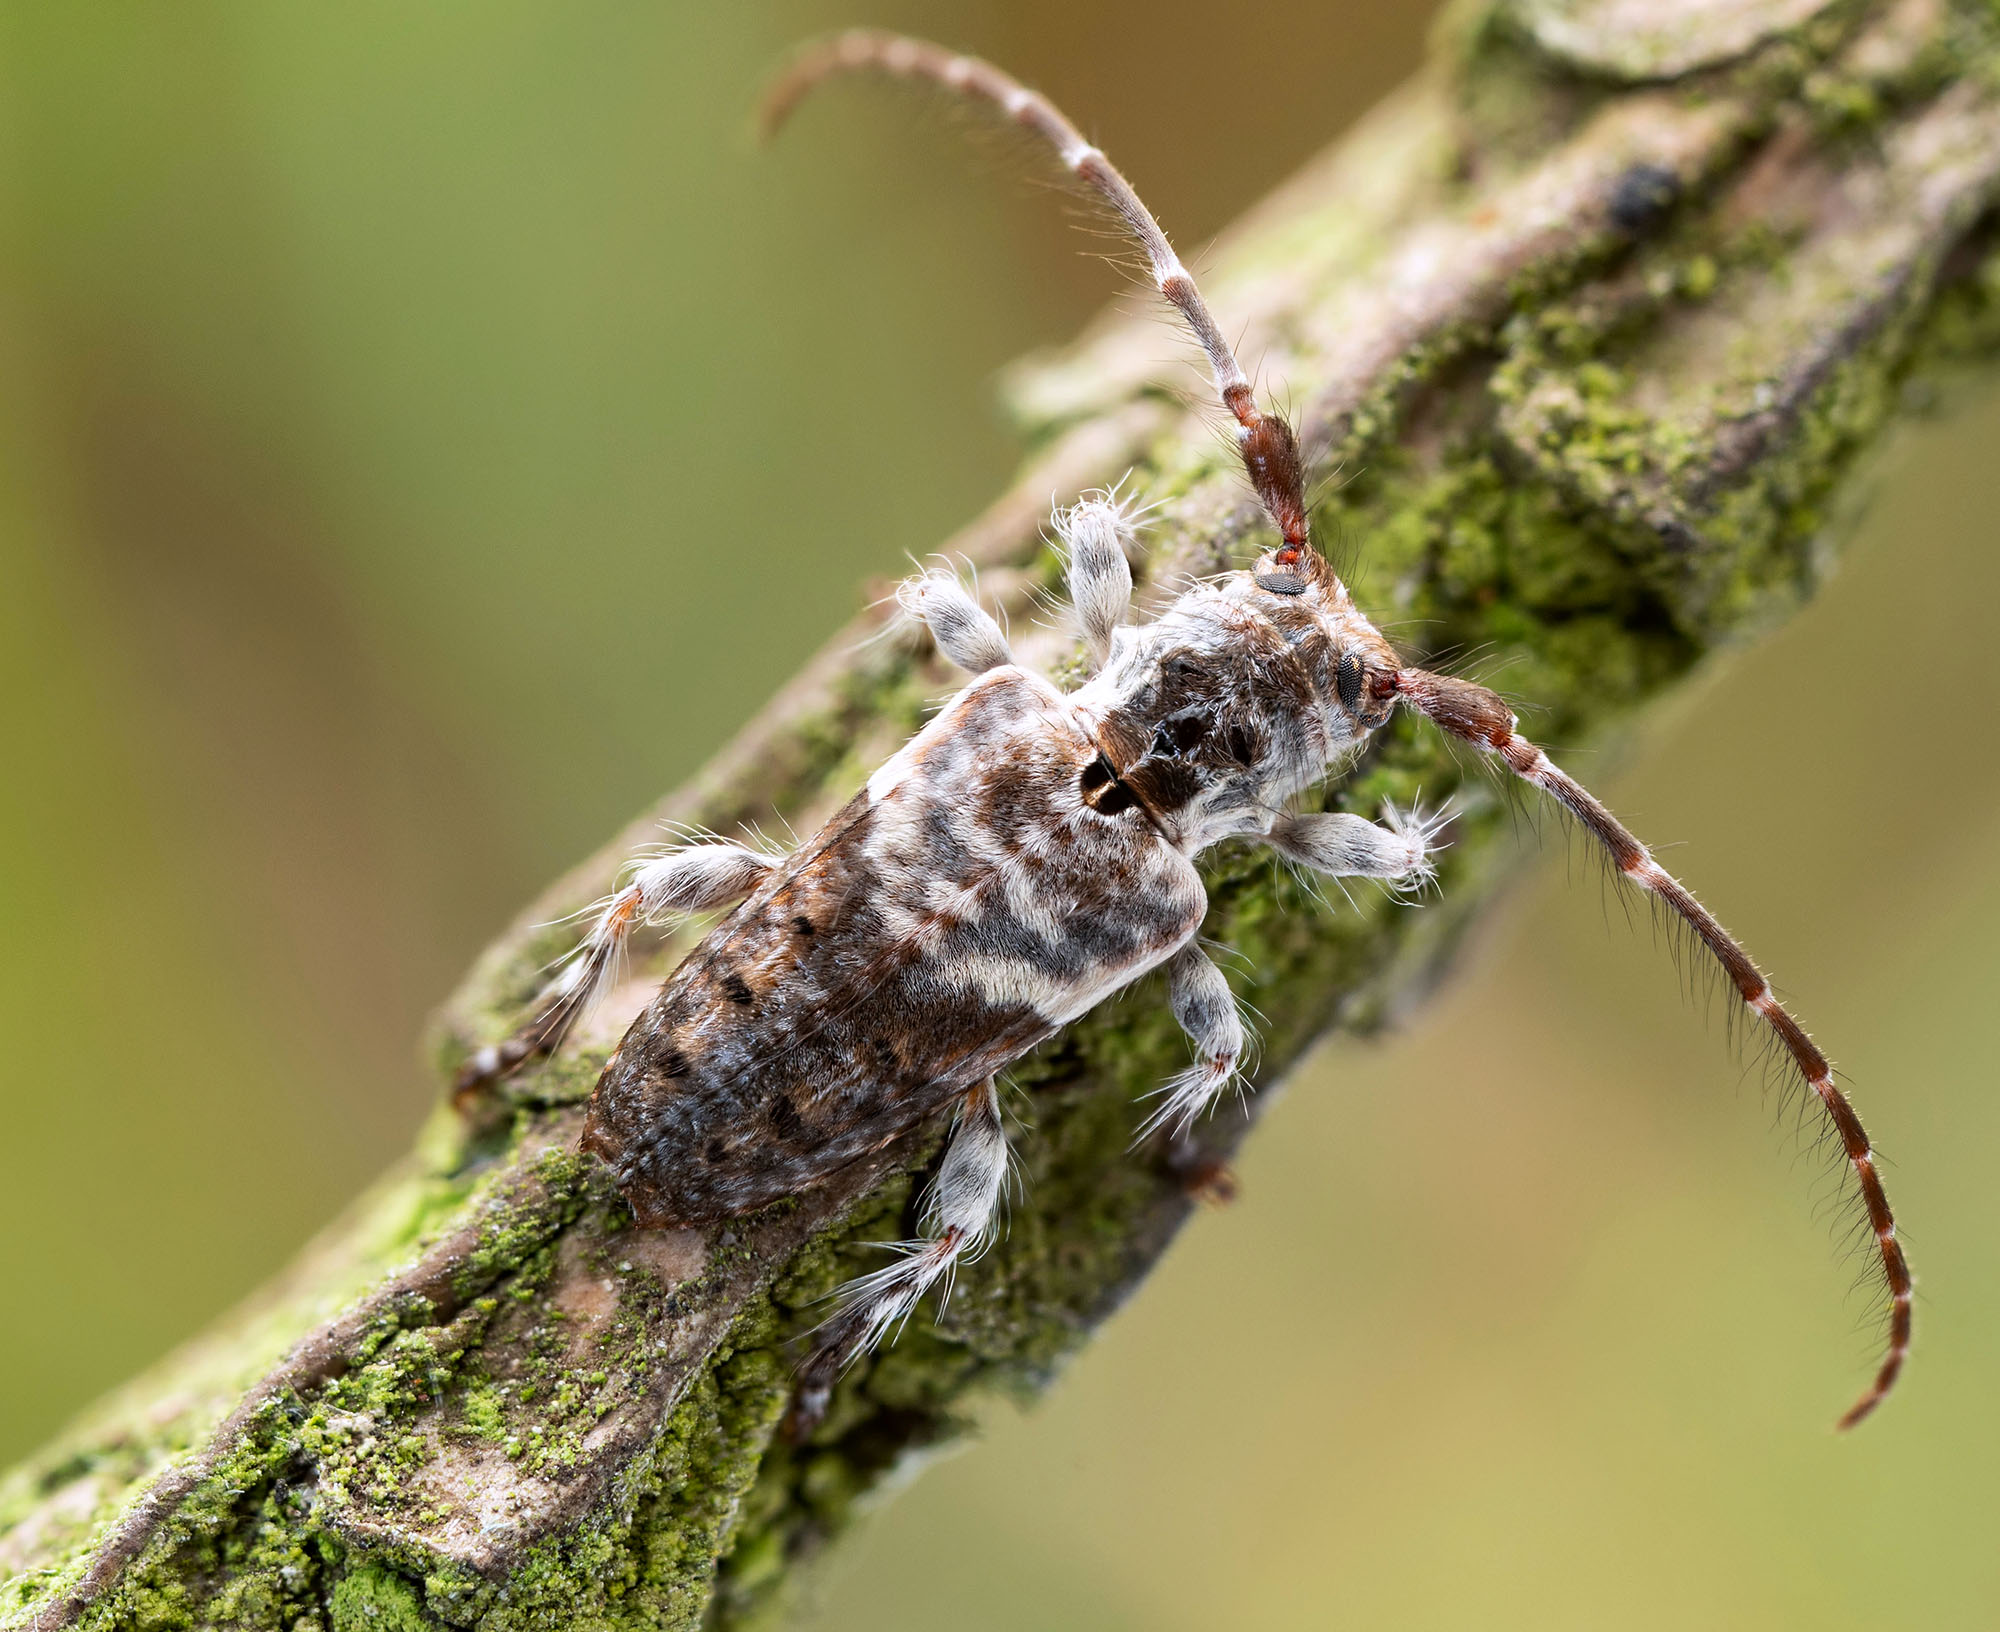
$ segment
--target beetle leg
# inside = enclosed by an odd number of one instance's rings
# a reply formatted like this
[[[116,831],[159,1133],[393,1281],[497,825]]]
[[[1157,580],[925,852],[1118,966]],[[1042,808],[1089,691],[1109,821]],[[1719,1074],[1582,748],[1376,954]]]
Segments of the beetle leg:
[[[1012,664],[1014,659],[1005,635],[994,618],[982,608],[953,572],[935,568],[905,582],[897,592],[900,605],[926,624],[941,654],[959,668],[973,674]]]
[[[1333,877],[1357,876],[1381,878],[1398,890],[1418,892],[1433,879],[1436,836],[1451,817],[1449,807],[1429,814],[1417,808],[1407,813],[1388,805],[1382,825],[1348,813],[1284,815],[1270,829],[1265,840],[1291,860]]]
[[[1178,1135],[1208,1109],[1236,1076],[1246,1045],[1246,1033],[1233,995],[1221,970],[1196,943],[1191,942],[1168,963],[1169,997],[1174,1016],[1201,1056],[1199,1062],[1154,1092],[1162,1101],[1137,1135],[1142,1140],[1164,1126]]]
[[[733,904],[751,893],[779,864],[779,858],[728,841],[684,847],[641,864],[624,887],[599,905],[590,930],[535,999],[528,1018],[503,1042],[477,1050],[463,1065],[453,1083],[454,1102],[463,1106],[473,1094],[554,1050],[613,981],[624,949],[635,926]]]
[[[965,1255],[977,1256],[993,1239],[1009,1155],[994,1079],[989,1079],[962,1096],[951,1140],[924,1209],[925,1237],[896,1245],[898,1261],[848,1283],[837,1292],[837,1313],[820,1329],[818,1345],[802,1369],[787,1429],[795,1439],[810,1432],[824,1414],[834,1381],[842,1370],[905,1321],[928,1289],[941,1287],[941,1303],[948,1298],[956,1265]]]
[[[1054,525],[1068,552],[1067,574],[1069,593],[1083,640],[1094,664],[1100,665],[1110,656],[1116,633],[1128,612],[1134,584],[1122,541],[1130,527],[1124,510],[1109,498],[1088,498],[1056,516]]]

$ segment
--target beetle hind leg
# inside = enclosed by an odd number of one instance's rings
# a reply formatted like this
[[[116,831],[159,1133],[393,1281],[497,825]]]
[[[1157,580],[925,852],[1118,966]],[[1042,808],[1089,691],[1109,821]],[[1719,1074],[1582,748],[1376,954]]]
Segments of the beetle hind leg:
[[[481,1092],[536,1059],[552,1053],[615,979],[625,947],[639,924],[664,922],[680,916],[730,905],[750,894],[779,864],[778,858],[729,841],[685,846],[638,865],[626,885],[598,905],[591,927],[531,1004],[528,1016],[504,1041],[477,1050],[461,1068],[453,1084],[453,1102],[463,1110]]]
[[[804,1437],[823,1418],[834,1382],[847,1365],[880,1343],[907,1319],[926,1292],[936,1286],[947,1299],[957,1264],[968,1255],[976,1257],[992,1239],[1008,1165],[1008,1148],[994,1079],[989,1079],[962,1096],[949,1146],[925,1206],[925,1233],[922,1239],[896,1244],[897,1261],[846,1284],[836,1293],[837,1309],[818,1331],[818,1344],[802,1368],[787,1428],[794,1440]]]

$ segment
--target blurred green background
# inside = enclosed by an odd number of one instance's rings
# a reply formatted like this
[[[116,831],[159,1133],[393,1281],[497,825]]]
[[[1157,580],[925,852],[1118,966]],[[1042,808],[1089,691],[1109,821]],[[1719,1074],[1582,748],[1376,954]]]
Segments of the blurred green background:
[[[1187,245],[1199,244],[1417,64],[1428,17],[1410,4],[828,4],[530,3],[279,6],[0,5],[0,1427],[6,1460],[249,1290],[402,1148],[429,1103],[413,1044],[425,1011],[522,900],[703,759],[848,614],[865,575],[893,573],[999,489],[1016,457],[991,403],[997,365],[1070,333],[1120,286],[1043,194],[900,98],[844,93],[761,158],[745,134],[760,74],[800,34],[861,19],[919,29],[996,56],[1079,113]],[[1968,394],[1899,439],[1845,571],[1817,606],[1682,703],[1605,790],[1768,963],[1839,1058],[1883,1147],[1922,1283],[1918,1353],[1902,1395],[1850,1439],[1828,1428],[1873,1361],[1879,1323],[1822,1209],[1825,1187],[1664,956],[1556,839],[1415,1030],[1379,1046],[1325,1050],[1251,1143],[1235,1208],[1203,1219],[1038,1410],[992,1409],[984,1444],[876,1515],[815,1589],[810,1623],[828,1628],[1585,1627],[1988,1627],[2000,1622],[2000,1223],[1992,991],[2000,971],[2000,680],[1994,669],[2000,394]]]

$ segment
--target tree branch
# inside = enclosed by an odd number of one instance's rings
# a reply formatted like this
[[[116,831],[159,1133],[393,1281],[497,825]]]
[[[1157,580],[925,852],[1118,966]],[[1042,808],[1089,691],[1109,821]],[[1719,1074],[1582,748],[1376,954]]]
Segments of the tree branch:
[[[2000,350],[2000,25],[1990,10],[1926,0],[1712,4],[1519,0],[1459,15],[1430,68],[1247,219],[1214,256],[1210,299],[1293,396],[1315,472],[1344,479],[1321,519],[1364,547],[1358,594],[1426,664],[1492,649],[1538,737],[1603,741],[1717,649],[1784,616],[1816,583],[1849,473],[1891,422],[1910,374]],[[0,1626],[496,1627],[735,1624],[769,1606],[791,1565],[841,1530],[855,1499],[911,1450],[950,1435],[972,1390],[1036,1387],[1149,1270],[1257,1109],[1226,1110],[1187,1144],[1130,1150],[1136,1098],[1186,1062],[1155,981],[1079,1023],[1015,1072],[1024,1191],[1003,1244],[965,1273],[950,1312],[849,1374],[813,1440],[795,1449],[776,1435],[801,1337],[830,1287],[873,1262],[865,1242],[902,1236],[937,1135],[921,1131],[811,1193],[711,1231],[639,1232],[603,1174],[572,1152],[581,1105],[619,1032],[691,937],[655,942],[582,1042],[475,1121],[439,1111],[416,1153],[250,1309],[102,1406],[0,1487]],[[1415,910],[1373,893],[1334,907],[1247,850],[1214,858],[1207,934],[1244,954],[1231,979],[1266,1019],[1258,1083],[1274,1081],[1329,1027],[1369,1030],[1416,1002],[1517,853],[1503,798],[1417,722],[1399,720],[1325,799],[1372,815],[1384,799],[1455,794],[1461,806],[1436,902]],[[1177,400],[1194,378],[1161,369],[1152,319],[1106,322],[1066,355],[1018,374],[1011,399],[1036,450],[1016,485],[955,540],[995,599],[1023,613],[1057,576],[1038,531],[1049,500],[1132,472],[1156,510],[1145,591],[1243,559],[1259,524],[1227,445]],[[929,651],[864,613],[708,769],[553,888],[483,957],[436,1027],[439,1072],[501,1033],[567,932],[540,927],[594,899],[663,818],[718,829],[817,825],[921,720],[946,683]],[[1025,655],[1060,672],[1075,656],[1056,634],[1033,634]]]

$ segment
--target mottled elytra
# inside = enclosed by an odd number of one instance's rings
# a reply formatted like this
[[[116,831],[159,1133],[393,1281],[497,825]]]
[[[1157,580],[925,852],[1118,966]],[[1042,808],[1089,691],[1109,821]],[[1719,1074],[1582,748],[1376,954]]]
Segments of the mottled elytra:
[[[886,1266],[846,1287],[803,1372],[795,1423],[813,1422],[841,1365],[881,1339],[991,1235],[1008,1161],[995,1075],[1057,1030],[1157,966],[1197,1061],[1167,1085],[1145,1130],[1186,1128],[1236,1079],[1246,1034],[1227,981],[1195,940],[1208,902],[1193,858],[1222,839],[1252,840],[1325,875],[1374,877],[1413,895],[1428,881],[1439,818],[1387,809],[1380,825],[1354,815],[1297,813],[1293,799],[1343,765],[1401,704],[1552,797],[1604,848],[1621,874],[1691,927],[1818,1103],[1856,1181],[1891,1302],[1887,1353],[1842,1427],[1866,1417],[1894,1384],[1910,1344],[1912,1283],[1869,1140],[1820,1053],[1741,946],[1600,802],[1516,731],[1516,717],[1492,690],[1405,664],[1310,541],[1303,452],[1288,421],[1262,407],[1194,281],[1125,177],[1046,99],[985,62],[895,34],[856,30],[804,49],[773,87],[764,114],[774,130],[813,86],[840,72],[869,69],[929,82],[991,107],[1047,142],[1070,173],[1110,205],[1146,257],[1154,283],[1201,345],[1234,425],[1245,472],[1278,536],[1254,567],[1193,585],[1152,622],[1131,623],[1130,512],[1106,495],[1086,495],[1056,518],[1088,676],[1070,692],[1017,664],[999,626],[952,574],[929,571],[903,586],[901,602],[971,680],[834,818],[789,856],[722,842],[692,845],[639,863],[511,1038],[470,1060],[458,1083],[468,1093],[554,1049],[606,984],[635,925],[733,906],[666,982],[623,1039],[592,1094],[583,1145],[607,1163],[643,1226],[706,1225],[800,1192],[934,1116],[955,1119],[918,1238]],[[1634,172],[1604,200],[1608,216],[1635,234],[1674,206],[1675,177]]]

